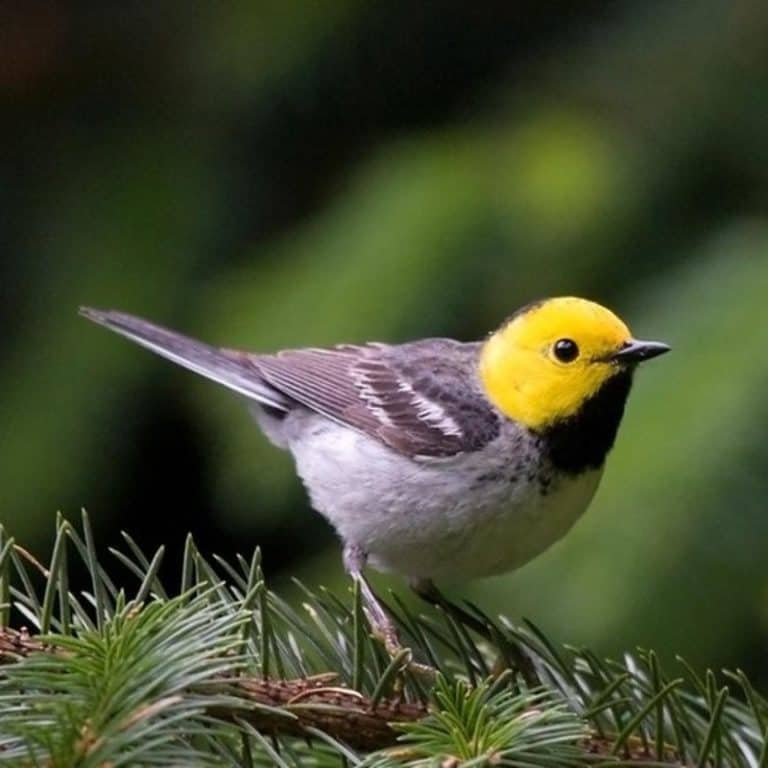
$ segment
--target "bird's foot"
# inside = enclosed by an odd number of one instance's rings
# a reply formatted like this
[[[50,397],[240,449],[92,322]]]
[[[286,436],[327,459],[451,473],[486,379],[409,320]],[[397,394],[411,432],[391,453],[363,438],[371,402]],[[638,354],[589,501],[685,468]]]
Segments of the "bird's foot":
[[[401,690],[404,684],[403,675],[408,672],[433,681],[437,674],[437,670],[431,666],[414,660],[411,649],[403,644],[396,626],[368,585],[363,590],[361,585],[361,592],[364,602],[363,608],[373,637],[381,643],[392,662],[397,662],[395,684],[395,691]]]

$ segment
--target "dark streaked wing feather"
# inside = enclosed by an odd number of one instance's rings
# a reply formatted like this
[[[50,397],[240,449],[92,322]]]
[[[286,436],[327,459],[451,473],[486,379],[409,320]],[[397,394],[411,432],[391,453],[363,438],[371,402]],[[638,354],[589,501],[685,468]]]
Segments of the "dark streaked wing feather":
[[[327,349],[288,350],[272,356],[253,356],[253,363],[272,387],[305,406],[337,421],[376,437],[400,452],[412,456],[443,457],[480,449],[499,434],[498,417],[478,390],[474,375],[477,347],[443,339],[431,339],[398,346],[372,344],[358,347],[346,346]]]

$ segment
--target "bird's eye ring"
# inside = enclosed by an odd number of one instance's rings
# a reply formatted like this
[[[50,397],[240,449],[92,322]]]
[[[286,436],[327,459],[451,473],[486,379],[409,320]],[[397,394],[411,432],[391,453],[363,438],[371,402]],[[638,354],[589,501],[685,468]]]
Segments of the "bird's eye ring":
[[[553,349],[553,353],[556,359],[561,362],[566,363],[574,361],[579,355],[579,348],[575,341],[567,338],[563,338],[555,342]]]

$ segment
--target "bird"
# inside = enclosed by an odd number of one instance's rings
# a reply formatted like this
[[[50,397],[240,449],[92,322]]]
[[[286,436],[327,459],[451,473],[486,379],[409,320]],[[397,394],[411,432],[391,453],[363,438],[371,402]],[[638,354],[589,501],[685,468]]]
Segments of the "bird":
[[[479,621],[443,596],[435,582],[476,579],[515,570],[545,551],[567,533],[589,505],[597,489],[618,431],[637,365],[669,351],[666,343],[637,340],[617,314],[598,303],[572,295],[533,301],[514,312],[483,340],[467,342],[446,338],[428,338],[402,343],[375,342],[289,349],[266,354],[212,346],[124,312],[81,307],[81,315],[244,397],[256,422],[270,441],[291,454],[314,509],[329,521],[342,541],[344,569],[358,585],[370,626],[393,654],[402,648],[396,628],[363,574],[366,566],[402,575],[419,596],[449,609],[480,632]]]

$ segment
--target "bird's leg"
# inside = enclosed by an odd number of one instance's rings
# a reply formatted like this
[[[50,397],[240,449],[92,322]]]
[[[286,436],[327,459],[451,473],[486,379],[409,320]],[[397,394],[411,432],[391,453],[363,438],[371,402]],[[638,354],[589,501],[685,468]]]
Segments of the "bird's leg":
[[[398,676],[397,686],[401,687],[403,683],[401,675],[405,669],[425,677],[434,678],[436,672],[432,667],[413,661],[410,649],[403,646],[396,627],[371,588],[362,572],[367,558],[366,553],[358,547],[348,545],[344,547],[343,558],[345,569],[351,577],[359,586],[363,604],[363,609],[374,636],[382,642],[388,655],[392,658],[403,655],[403,651],[408,651],[405,655],[405,662]]]
[[[359,587],[363,603],[363,609],[373,632],[382,642],[389,655],[393,657],[403,650],[396,627],[380,603],[362,572],[368,556],[358,547],[354,546],[345,546],[343,554],[344,568]]]
[[[456,621],[471,629],[492,645],[497,647],[497,640],[494,636],[489,626],[460,606],[448,599],[436,586],[430,579],[418,579],[410,582],[411,589],[421,598],[432,605],[440,607]],[[510,643],[508,648],[497,648],[503,658],[509,653],[509,659],[504,658],[505,663],[509,664],[521,674],[529,687],[541,685],[532,661],[528,656],[516,643]]]

